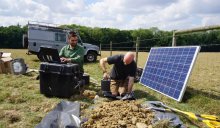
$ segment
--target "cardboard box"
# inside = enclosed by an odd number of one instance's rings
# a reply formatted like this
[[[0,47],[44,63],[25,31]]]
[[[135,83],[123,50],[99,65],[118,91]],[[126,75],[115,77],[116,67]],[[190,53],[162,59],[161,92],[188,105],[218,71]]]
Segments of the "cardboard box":
[[[11,57],[11,53],[3,53],[2,51],[1,56],[2,58],[6,58]]]
[[[5,74],[12,73],[12,69],[11,64],[12,58],[11,57],[7,57],[5,58],[0,58],[0,71],[1,75],[3,72]]]

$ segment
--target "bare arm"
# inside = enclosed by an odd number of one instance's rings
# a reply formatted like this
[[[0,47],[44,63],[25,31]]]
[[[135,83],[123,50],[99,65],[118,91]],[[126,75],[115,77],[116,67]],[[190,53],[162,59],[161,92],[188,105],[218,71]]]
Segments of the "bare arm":
[[[102,58],[100,61],[100,67],[102,68],[103,74],[103,79],[109,79],[110,77],[107,71],[106,65],[107,61],[107,58]]]
[[[132,90],[134,82],[134,77],[132,77],[128,76],[128,92],[130,93]]]
[[[105,73],[107,72],[106,64],[107,62],[107,56],[106,58],[102,58],[100,61],[100,66],[102,69],[104,74]]]

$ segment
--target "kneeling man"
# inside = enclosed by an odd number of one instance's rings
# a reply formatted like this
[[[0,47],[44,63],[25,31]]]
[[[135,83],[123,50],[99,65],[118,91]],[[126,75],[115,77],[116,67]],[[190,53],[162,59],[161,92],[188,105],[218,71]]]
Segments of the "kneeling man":
[[[116,55],[100,59],[100,65],[103,71],[103,78],[106,79],[110,78],[111,80],[110,89],[113,96],[119,96],[117,95],[124,96],[120,99],[125,100],[129,100],[134,99],[134,95],[132,91],[133,86],[134,82],[134,78],[136,73],[137,65],[135,61],[134,60],[134,55],[132,52],[128,52],[124,55]],[[106,63],[110,64],[114,64],[112,69],[110,73],[110,76],[106,69]]]

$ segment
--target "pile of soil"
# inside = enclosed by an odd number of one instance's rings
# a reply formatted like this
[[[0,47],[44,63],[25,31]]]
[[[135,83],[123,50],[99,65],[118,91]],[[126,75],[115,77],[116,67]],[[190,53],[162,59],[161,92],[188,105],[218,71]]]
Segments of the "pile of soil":
[[[124,128],[134,128],[138,127],[139,128],[143,128],[152,127],[152,120],[154,117],[154,113],[141,107],[141,105],[136,101],[126,101],[116,100],[118,101],[104,102],[103,102],[98,105],[94,108],[93,109],[89,115],[87,115],[88,121],[87,121],[84,123],[83,123],[82,127],[89,128],[119,128],[117,127]]]

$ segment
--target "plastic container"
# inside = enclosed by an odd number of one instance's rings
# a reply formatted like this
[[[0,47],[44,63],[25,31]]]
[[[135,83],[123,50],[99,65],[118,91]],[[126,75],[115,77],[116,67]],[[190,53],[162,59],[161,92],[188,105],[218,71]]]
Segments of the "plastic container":
[[[82,73],[80,72],[78,64],[59,64],[43,62],[40,65],[40,71],[39,69],[40,75],[40,92],[45,95],[48,96],[53,96],[65,98],[69,98],[70,97],[74,94],[79,92],[82,85],[80,83],[82,77]]]

